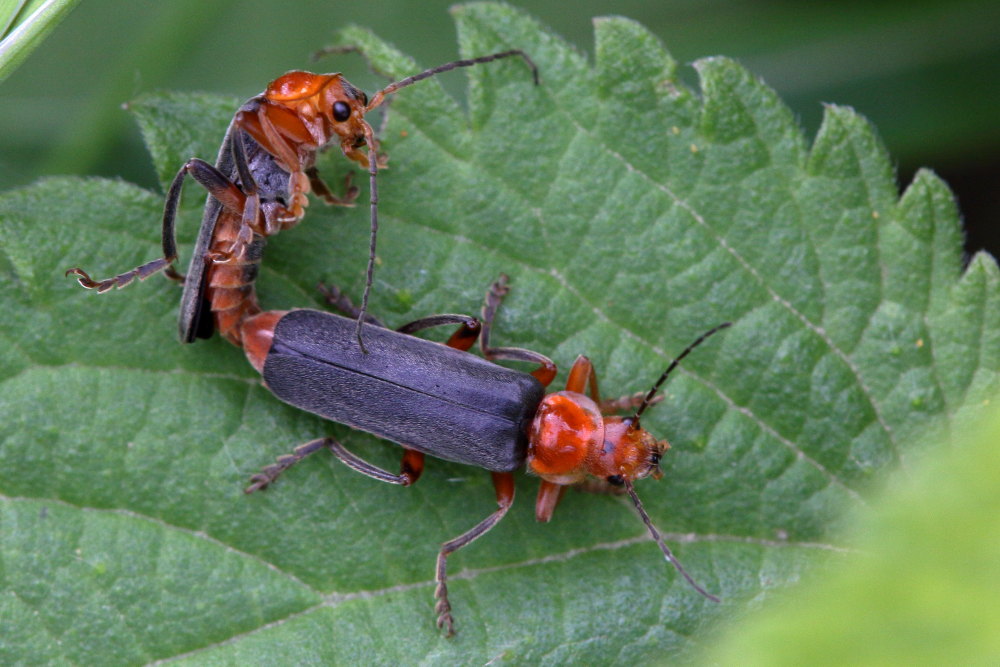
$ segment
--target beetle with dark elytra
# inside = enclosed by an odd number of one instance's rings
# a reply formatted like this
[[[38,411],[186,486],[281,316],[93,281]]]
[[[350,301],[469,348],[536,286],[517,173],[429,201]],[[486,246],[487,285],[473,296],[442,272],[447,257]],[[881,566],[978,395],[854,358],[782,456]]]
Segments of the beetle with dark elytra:
[[[318,174],[314,164],[318,151],[338,141],[343,155],[369,169],[371,234],[365,287],[356,332],[362,351],[361,326],[372,282],[378,221],[377,171],[386,164],[365,114],[385,103],[386,97],[399,89],[442,72],[519,55],[529,66],[537,86],[538,70],[528,56],[518,49],[451,62],[389,84],[369,98],[340,75],[290,71],[270,83],[264,92],[246,101],[235,114],[225,134],[215,165],[194,157],[186,162],[177,173],[167,192],[162,222],[162,257],[110,278],[96,281],[80,268],[69,269],[83,287],[103,292],[164,271],[167,276],[184,283],[179,320],[179,333],[182,343],[210,337],[215,330],[239,346],[240,324],[247,317],[260,312],[254,285],[266,238],[296,225],[304,216],[310,190],[333,205],[350,205],[358,194],[348,181],[346,195],[337,197]],[[208,191],[202,221],[186,277],[172,268],[177,256],[174,226],[183,183],[188,174]]]
[[[493,320],[507,287],[504,275],[490,287],[480,319],[459,315],[439,315],[419,320],[394,331],[365,322],[364,335],[372,354],[365,354],[353,343],[354,320],[317,310],[267,311],[245,319],[240,333],[248,360],[261,374],[268,389],[286,403],[400,444],[404,450],[398,475],[360,459],[332,438],[319,438],[303,445],[253,477],[247,493],[267,487],[285,470],[312,453],[326,449],[350,468],[381,481],[404,486],[415,483],[423,471],[425,455],[484,468],[491,472],[499,508],[466,532],[442,544],[435,567],[437,625],[451,635],[455,630],[446,584],[448,555],[487,533],[504,517],[514,500],[514,472],[524,466],[542,479],[534,510],[539,521],[549,521],[567,486],[595,478],[608,485],[624,488],[661,551],[693,589],[710,600],[719,601],[693,580],[668,548],[637,497],[632,482],[645,477],[661,478],[659,461],[669,445],[640,427],[640,419],[673,369],[701,342],[730,324],[725,322],[702,335],[676,357],[648,392],[606,402],[600,399],[595,371],[588,357],[579,356],[569,372],[565,390],[545,395],[545,388],[556,378],[556,365],[542,354],[519,348],[491,347],[489,338]],[[408,335],[419,330],[445,324],[461,325],[444,345]],[[522,361],[538,364],[530,374],[498,366],[494,360]],[[484,359],[466,353],[478,339]],[[632,412],[628,417],[611,414],[625,409]]]

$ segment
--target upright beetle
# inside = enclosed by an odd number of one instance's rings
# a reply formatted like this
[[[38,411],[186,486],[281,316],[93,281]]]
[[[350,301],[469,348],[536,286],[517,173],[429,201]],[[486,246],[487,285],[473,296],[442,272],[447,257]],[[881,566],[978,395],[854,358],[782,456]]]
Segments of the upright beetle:
[[[418,320],[394,332],[366,322],[364,335],[372,354],[363,354],[353,342],[354,320],[315,310],[267,311],[246,319],[241,335],[248,361],[262,374],[265,384],[281,401],[403,445],[404,451],[398,475],[377,467],[351,453],[333,438],[322,438],[306,443],[253,477],[247,493],[266,487],[290,466],[324,447],[352,469],[379,480],[404,486],[414,484],[422,473],[425,455],[486,468],[492,475],[499,508],[466,532],[441,545],[436,568],[437,625],[451,635],[455,629],[446,587],[447,556],[486,533],[502,519],[514,500],[513,472],[526,464],[529,471],[542,479],[536,503],[536,519],[549,521],[567,485],[580,483],[589,475],[626,490],[665,557],[695,590],[711,600],[719,601],[694,581],[669,550],[639,501],[632,483],[647,476],[660,478],[659,459],[669,446],[640,427],[640,417],[672,370],[696,346],[729,323],[719,325],[696,340],[673,361],[648,393],[601,402],[595,371],[589,359],[581,354],[570,369],[565,390],[545,395],[545,388],[556,377],[556,367],[547,357],[525,349],[490,347],[489,332],[497,309],[508,289],[504,275],[489,289],[480,320],[463,315],[441,315]],[[461,324],[445,345],[407,335],[429,326]],[[539,364],[530,374],[497,366],[491,360],[518,360]],[[485,360],[467,353],[478,337]],[[633,409],[631,416],[612,416],[611,411]]]
[[[325,75],[293,70],[272,81],[263,93],[247,100],[238,110],[226,131],[215,165],[193,157],[181,167],[168,189],[162,223],[162,257],[111,278],[96,281],[80,268],[69,269],[83,287],[104,292],[163,271],[172,279],[185,282],[178,324],[181,342],[210,337],[214,330],[239,346],[240,323],[247,317],[260,312],[254,286],[266,238],[296,225],[303,218],[311,189],[330,204],[351,205],[358,192],[349,185],[345,197],[337,197],[319,175],[314,165],[317,152],[338,140],[344,155],[369,169],[371,235],[366,284],[360,313],[365,312],[373,274],[377,228],[377,170],[386,163],[365,115],[399,89],[439,73],[517,55],[529,65],[537,85],[537,70],[528,56],[519,49],[448,63],[390,84],[369,98],[337,73]],[[208,191],[201,226],[186,277],[172,267],[177,258],[174,225],[183,182],[188,174]],[[361,321],[359,317],[356,336],[361,344]]]

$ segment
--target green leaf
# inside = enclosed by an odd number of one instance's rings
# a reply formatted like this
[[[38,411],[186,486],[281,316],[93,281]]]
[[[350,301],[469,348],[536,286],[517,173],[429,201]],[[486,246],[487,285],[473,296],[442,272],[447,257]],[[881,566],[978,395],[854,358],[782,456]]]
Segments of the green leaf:
[[[672,444],[663,481],[638,484],[646,507],[694,578],[725,599],[719,606],[698,597],[663,560],[626,499],[570,492],[550,525],[535,523],[531,503],[538,481],[522,476],[511,515],[486,537],[452,557],[450,589],[460,635],[447,641],[433,627],[433,564],[439,543],[464,531],[495,508],[489,477],[482,470],[431,460],[421,482],[408,490],[381,485],[320,454],[301,464],[265,493],[241,494],[251,474],[304,441],[328,434],[379,466],[395,469],[400,449],[281,404],[265,390],[239,350],[217,339],[184,347],[175,342],[178,287],[158,277],[111,294],[84,293],[62,272],[76,264],[103,278],[158,256],[162,197],[123,182],[54,178],[0,196],[0,296],[7,318],[0,355],[0,487],[6,516],[48,519],[3,519],[0,576],[10,617],[29,628],[9,651],[17,660],[120,662],[189,656],[196,662],[552,662],[653,662],[692,651],[718,619],[739,615],[822,562],[841,558],[843,509],[867,505],[874,485],[916,457],[918,434],[946,437],[999,386],[997,266],[982,254],[962,273],[959,218],[947,186],[925,171],[899,197],[887,155],[869,125],[848,108],[830,107],[812,147],[774,93],[731,60],[716,58],[696,62],[701,91],[686,88],[670,55],[643,27],[622,18],[597,19],[595,64],[521,12],[496,4],[473,4],[455,9],[463,57],[521,47],[542,72],[540,87],[517,58],[470,68],[467,111],[431,78],[397,94],[382,143],[391,167],[379,175],[381,233],[372,311],[394,325],[434,312],[476,312],[489,282],[506,271],[513,285],[493,332],[496,343],[540,350],[566,369],[580,352],[593,358],[606,396],[646,390],[683,346],[723,319],[736,325],[689,357],[643,425]],[[368,207],[328,208],[315,201],[302,224],[270,241],[258,285],[265,308],[322,307],[315,282],[335,282],[357,297],[363,284],[368,238]],[[190,155],[213,160],[234,101],[161,93],[132,103],[164,183]],[[34,541],[48,539],[47,558],[89,568],[76,514],[102,519],[86,524],[108,570],[133,576],[96,578],[63,604],[49,604],[85,573],[36,571]],[[401,77],[420,68],[363,29],[348,28],[340,41],[363,46],[379,70]],[[168,541],[199,584],[227,571],[231,595],[208,584],[179,591],[160,555]],[[179,231],[183,254],[194,241],[204,194],[191,184]],[[319,170],[336,189],[351,166],[335,149],[322,155]],[[147,543],[114,538],[148,532]],[[196,621],[181,633],[176,617]]]
[[[9,76],[21,63],[48,35],[80,0],[1,0],[0,5],[0,83]]]
[[[711,642],[704,664],[783,665],[991,664],[1000,654],[1000,611],[994,601],[1000,582],[1000,490],[996,472],[1000,467],[1000,422],[994,417],[987,427],[966,437],[962,448],[940,450],[920,461],[909,476],[896,480],[876,508],[866,508],[856,517],[846,538],[856,553],[835,566],[811,573],[802,587],[790,592],[786,599],[773,600],[718,642]]]

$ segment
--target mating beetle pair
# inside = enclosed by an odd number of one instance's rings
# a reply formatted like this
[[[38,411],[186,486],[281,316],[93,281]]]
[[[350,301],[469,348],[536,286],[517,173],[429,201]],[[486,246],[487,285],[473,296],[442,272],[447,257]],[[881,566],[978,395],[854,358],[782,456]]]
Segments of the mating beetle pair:
[[[248,360],[262,374],[265,384],[278,398],[294,406],[401,444],[404,448],[400,472],[396,475],[358,458],[332,438],[321,438],[304,444],[253,478],[248,493],[266,487],[291,465],[321,449],[327,449],[348,466],[375,479],[404,486],[415,483],[423,470],[425,454],[490,470],[499,508],[466,532],[441,545],[436,568],[437,625],[451,635],[454,630],[446,583],[447,556],[485,534],[505,516],[515,498],[513,472],[523,466],[542,479],[536,502],[536,519],[549,521],[566,487],[592,476],[626,490],[665,557],[698,592],[711,600],[719,600],[696,583],[671,553],[646,514],[633,487],[633,481],[649,476],[660,478],[659,459],[669,446],[640,427],[640,417],[672,370],[696,346],[729,323],[719,325],[696,340],[675,359],[646,394],[601,402],[595,371],[588,357],[578,356],[569,373],[565,390],[545,395],[545,388],[555,379],[556,367],[546,356],[525,349],[492,347],[489,340],[494,315],[508,289],[505,275],[490,287],[479,319],[458,315],[439,315],[419,320],[394,331],[364,323],[369,355],[353,344],[354,321],[333,314],[313,310],[267,311],[244,321],[241,335]],[[456,323],[461,325],[444,346],[409,335],[425,328]],[[493,360],[513,360],[537,363],[537,368],[529,374],[497,366]],[[484,359],[466,354],[478,338]],[[614,416],[609,413],[632,408],[631,416]]]
[[[463,534],[441,545],[436,568],[437,625],[452,635],[454,626],[447,588],[447,556],[485,534],[503,518],[514,500],[513,472],[523,466],[542,479],[536,503],[536,518],[549,521],[566,487],[593,476],[627,492],[666,559],[701,595],[717,600],[690,577],[664,543],[636,495],[632,482],[648,476],[661,477],[658,461],[668,446],[640,427],[640,418],[669,374],[693,348],[729,323],[714,328],[683,350],[644,396],[601,402],[592,362],[581,355],[571,368],[564,391],[544,395],[557,370],[546,356],[519,348],[490,347],[491,322],[507,289],[505,276],[491,286],[480,319],[456,315],[432,316],[393,331],[365,321],[377,230],[376,172],[385,164],[365,114],[383,103],[386,95],[438,72],[518,55],[538,74],[526,54],[514,50],[440,66],[391,84],[370,99],[337,74],[288,73],[272,82],[264,92],[243,104],[229,125],[215,166],[194,157],[181,167],[168,190],[162,224],[163,257],[106,280],[96,281],[80,268],[71,269],[83,286],[103,292],[159,272],[184,282],[179,325],[182,343],[209,336],[216,331],[243,350],[272,392],[285,402],[401,444],[404,450],[400,473],[394,474],[360,459],[329,437],[308,442],[252,478],[248,493],[269,486],[285,469],[312,453],[325,448],[351,468],[382,481],[407,486],[420,478],[426,454],[484,468],[491,471],[499,508]],[[355,320],[313,310],[261,311],[254,286],[266,238],[301,221],[311,189],[331,204],[350,205],[358,194],[348,183],[344,197],[336,197],[314,169],[315,152],[338,138],[344,155],[368,168],[370,177],[371,241],[363,304],[352,312]],[[185,176],[190,175],[209,192],[187,277],[172,269],[177,257],[173,226]],[[408,335],[426,327],[460,324],[445,346]],[[537,363],[531,374],[496,366],[496,359]],[[484,359],[466,353],[478,339]],[[633,410],[630,416],[613,416],[611,412]]]

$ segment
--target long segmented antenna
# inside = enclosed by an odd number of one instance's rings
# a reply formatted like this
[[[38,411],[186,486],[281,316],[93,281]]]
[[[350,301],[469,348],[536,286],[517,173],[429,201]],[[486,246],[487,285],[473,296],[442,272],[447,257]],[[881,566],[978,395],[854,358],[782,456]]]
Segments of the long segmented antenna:
[[[474,58],[458,60],[431,68],[419,73],[389,84],[384,88],[373,95],[366,109],[370,111],[380,105],[386,96],[391,94],[402,88],[440,73],[456,69],[485,63],[512,56],[520,56],[531,69],[534,83],[537,87],[539,83],[538,68],[527,54],[518,48]]]
[[[530,57],[523,51],[518,48],[469,59],[462,59],[443,64],[389,84],[372,98],[379,95],[383,97],[401,88],[443,72],[493,61],[512,56],[520,56],[532,71],[534,85],[539,85],[539,79],[538,68]],[[311,60],[316,61],[330,54],[358,53],[367,60],[367,56],[360,47],[353,45],[327,47],[311,54]],[[377,74],[386,75],[373,66],[369,60],[369,67]],[[369,110],[378,104],[368,105]]]
[[[696,582],[693,578],[684,568],[664,542],[659,532],[652,523],[650,518],[644,509],[638,497],[630,480],[625,477],[624,482],[625,487],[650,534],[661,550],[665,557],[683,577],[691,587],[706,598],[715,602],[721,602],[720,598],[708,592]]]
[[[655,383],[652,388],[646,395],[633,417],[636,426],[641,415],[650,404],[658,390],[665,381],[669,375],[690,352],[702,343],[708,338],[719,331],[730,326],[732,322],[725,322],[718,325],[705,333],[692,343],[679,355],[669,364],[667,368]]]
[[[370,234],[369,255],[366,272],[366,280],[359,314],[356,326],[356,337],[360,348],[363,354],[367,354],[362,337],[362,328],[366,317],[369,297],[373,281],[378,225],[377,207],[378,201],[377,183],[378,159],[376,144],[372,129],[368,123],[364,123],[365,131],[365,139],[368,151],[370,190]]]

